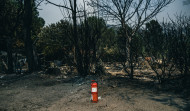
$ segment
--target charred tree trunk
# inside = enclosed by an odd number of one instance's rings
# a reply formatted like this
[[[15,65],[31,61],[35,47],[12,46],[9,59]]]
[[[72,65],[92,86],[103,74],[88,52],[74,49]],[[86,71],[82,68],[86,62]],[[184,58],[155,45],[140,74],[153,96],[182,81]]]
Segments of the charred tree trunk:
[[[126,42],[125,43],[125,47],[126,45],[125,50],[125,58],[126,56],[125,61],[129,63],[128,66],[129,64],[130,72],[128,72],[125,68],[127,68],[124,62],[124,66],[123,64],[124,67],[125,65],[124,69],[129,75],[130,79],[133,79],[134,71],[133,60],[134,62],[133,57],[133,52],[132,48],[133,50],[132,43],[132,36],[129,36],[128,30],[129,30],[126,26],[126,24],[124,18],[120,17],[123,19],[121,19],[122,27],[122,33],[123,37],[125,37]]]
[[[8,64],[8,72],[6,73],[10,74],[13,73],[13,62],[12,49],[12,38],[9,36],[7,40],[7,50]]]
[[[25,44],[25,49],[28,65],[28,71],[31,72],[35,71],[36,69],[35,61],[34,60],[33,49],[31,36],[31,32],[32,16],[32,6],[33,0],[24,0],[24,12],[25,10],[24,17],[24,28]]]
[[[35,66],[35,70],[39,70],[41,65],[39,61],[40,61],[37,53],[37,50],[34,44],[33,46],[33,50],[34,60]]]
[[[96,58],[96,46],[95,39],[93,39],[93,61],[95,65],[97,61]]]
[[[89,72],[89,66],[90,62],[89,59],[89,54],[90,52],[88,43],[89,43],[88,37],[89,39],[87,30],[86,28],[85,41],[85,49],[84,62],[84,72],[86,76]]]
[[[73,27],[73,34],[75,49],[75,56],[76,60],[77,70],[79,74],[80,75],[84,76],[84,71],[82,61],[82,57],[79,46],[78,41],[77,26],[76,11],[77,7],[76,2],[76,0],[74,0],[74,9],[72,11]]]
[[[132,40],[131,39],[129,40],[130,44],[129,42],[130,48],[129,53],[129,57],[130,61],[129,59],[130,69],[131,72],[130,73],[130,79],[133,79],[134,73],[134,68],[133,64],[134,60],[133,62],[134,57],[133,59],[133,53]]]
[[[89,39],[90,38],[89,35],[89,26],[88,28],[89,25],[87,21],[87,18],[85,9],[84,8],[85,22],[85,48],[84,63],[84,72],[86,76],[89,72],[90,58],[89,59],[90,55],[90,51],[89,46],[90,46]]]

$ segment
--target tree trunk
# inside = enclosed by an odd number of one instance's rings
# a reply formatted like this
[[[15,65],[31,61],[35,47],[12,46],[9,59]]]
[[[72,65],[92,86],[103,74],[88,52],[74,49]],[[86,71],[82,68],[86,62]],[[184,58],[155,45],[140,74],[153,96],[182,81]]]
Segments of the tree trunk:
[[[25,10],[24,17],[24,27],[25,43],[25,49],[28,65],[28,71],[31,72],[35,71],[36,69],[35,61],[34,60],[33,49],[31,36],[31,32],[32,18],[32,6],[33,0],[24,0],[24,12]]]
[[[14,73],[13,72],[13,62],[12,49],[12,38],[9,36],[7,40],[7,50],[8,64],[8,74]]]
[[[96,65],[97,60],[96,59],[96,47],[95,38],[93,41],[93,61]]]
[[[39,70],[41,65],[39,61],[40,61],[37,53],[36,47],[33,45],[33,53],[34,59],[34,63],[36,67],[34,68],[37,70]]]
[[[129,47],[128,52],[129,56],[129,60],[131,72],[130,75],[130,79],[133,79],[134,73],[133,58],[134,60],[133,56],[133,52],[134,52],[132,44],[133,44],[132,41],[132,37],[129,37]]]
[[[132,51],[132,47],[130,47],[130,53],[129,51],[130,59],[129,61],[130,65],[130,70],[131,68],[130,72],[131,70],[130,75],[130,79],[133,79],[134,73],[133,60],[133,55],[131,49]]]
[[[84,76],[83,66],[82,62],[82,58],[78,42],[77,26],[76,13],[76,8],[77,8],[76,4],[76,0],[74,0],[74,10],[72,10],[72,14],[73,24],[74,29],[73,27],[73,34],[75,49],[75,56],[76,60],[77,70],[79,74],[80,75]]]
[[[89,46],[90,42],[89,44],[89,37],[90,39],[89,34],[89,32],[88,27],[89,29],[88,24],[88,23],[86,19],[87,19],[86,15],[86,11],[85,14],[85,50],[84,63],[84,72],[86,76],[89,72],[90,59],[89,58],[90,51]]]
[[[130,79],[133,79],[134,70],[133,61],[133,54],[132,47],[133,49],[132,44],[132,37],[131,37],[128,35],[126,25],[124,19],[122,21],[122,26],[123,32],[122,33],[126,40],[126,44],[124,45],[126,45],[125,49],[126,47],[125,52],[126,56],[125,54],[126,58],[124,59],[129,63],[130,71]]]

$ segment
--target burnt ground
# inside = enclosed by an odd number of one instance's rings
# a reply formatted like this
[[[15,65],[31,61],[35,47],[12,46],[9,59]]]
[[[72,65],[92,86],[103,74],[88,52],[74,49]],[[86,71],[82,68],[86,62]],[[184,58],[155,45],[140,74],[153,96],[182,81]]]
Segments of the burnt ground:
[[[120,68],[108,64],[105,68],[108,74],[101,77],[97,77],[92,75],[87,76],[86,78],[82,78],[75,75],[69,76],[71,75],[52,76],[43,74],[42,72],[37,72],[32,74],[22,75],[1,75],[0,82],[0,111],[106,111],[104,110],[111,111],[109,110],[118,111],[190,111],[190,106],[189,97],[184,96],[182,91],[179,90],[177,91],[170,88],[160,88],[163,86],[157,85],[154,80],[145,76],[136,76],[134,80],[130,80],[121,70]],[[99,87],[98,91],[99,101],[98,103],[91,103],[90,98],[90,84],[92,79],[95,79],[98,83]],[[142,74],[146,72],[151,76],[151,70],[136,70],[136,75]]]

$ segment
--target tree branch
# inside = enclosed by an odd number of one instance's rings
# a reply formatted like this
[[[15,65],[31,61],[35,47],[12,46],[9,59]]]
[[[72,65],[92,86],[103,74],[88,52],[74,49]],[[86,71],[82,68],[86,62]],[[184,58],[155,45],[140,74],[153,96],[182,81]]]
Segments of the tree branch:
[[[60,5],[59,5],[49,1],[50,0],[44,0],[51,4],[58,7],[62,7],[68,9],[68,10],[72,10],[73,9],[66,6]]]

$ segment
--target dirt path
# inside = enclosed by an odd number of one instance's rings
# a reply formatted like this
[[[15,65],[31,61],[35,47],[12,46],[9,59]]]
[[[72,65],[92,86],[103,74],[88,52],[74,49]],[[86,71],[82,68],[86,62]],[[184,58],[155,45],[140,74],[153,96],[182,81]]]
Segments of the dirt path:
[[[183,99],[182,95],[178,95],[170,92],[165,91],[161,91],[156,88],[154,82],[150,77],[154,76],[153,72],[149,70],[135,70],[135,79],[133,80],[128,79],[120,64],[110,65],[108,64],[104,66],[107,72],[113,76],[106,76],[98,78],[94,76],[87,76],[86,78],[74,77],[67,77],[64,75],[63,77],[59,78],[52,76],[48,77],[37,74],[38,73],[19,77],[19,79],[14,81],[10,81],[10,84],[1,84],[1,78],[0,81],[0,111],[190,111],[190,103],[188,99]],[[92,79],[97,80],[99,85],[98,91],[100,99],[98,103],[91,103],[90,98],[90,84]]]
[[[112,111],[163,111],[184,111],[184,110],[188,111],[187,107],[188,105],[187,101],[184,100],[180,98],[173,94],[168,93],[156,92],[147,89],[140,86],[135,88],[129,84],[130,85],[123,86],[126,84],[120,83],[120,84],[113,87],[115,82],[111,82],[107,81],[107,82],[103,82],[99,87],[99,96],[101,96],[101,98],[98,103],[91,103],[90,100],[90,96],[89,92],[88,92],[90,88],[89,85],[85,84],[80,87],[77,91],[71,94],[66,98],[62,98],[58,101],[54,102],[50,107],[46,108],[42,108],[39,110],[46,111]],[[110,85],[107,85],[108,82]]]
[[[63,81],[61,82],[54,78],[43,78],[39,76],[36,74],[31,74],[33,75],[28,75],[21,78],[19,80],[7,85],[4,85],[0,87],[0,111],[2,110],[14,111],[14,110],[19,111],[29,111],[38,110],[42,107],[47,107],[51,105],[53,103],[51,102],[57,101],[61,98],[66,97],[71,91],[75,89],[75,88],[76,87],[71,85],[73,84],[68,81]]]
[[[85,79],[78,78],[76,79],[71,79],[76,82],[72,83],[70,79],[65,79],[60,82],[55,78],[44,78],[40,77],[37,74],[29,75],[23,77],[19,80],[12,83],[6,86],[0,86],[0,111],[106,111],[111,111],[109,110],[118,111],[188,111],[190,107],[188,106],[190,105],[188,101],[181,98],[174,94],[170,93],[162,92],[158,92],[152,88],[151,84],[147,86],[148,83],[140,82],[135,80],[133,81],[126,79],[128,78],[114,77],[106,78],[102,81],[103,80],[98,79],[99,83],[99,95],[101,98],[98,103],[90,103],[90,80],[93,78],[89,76]]]

